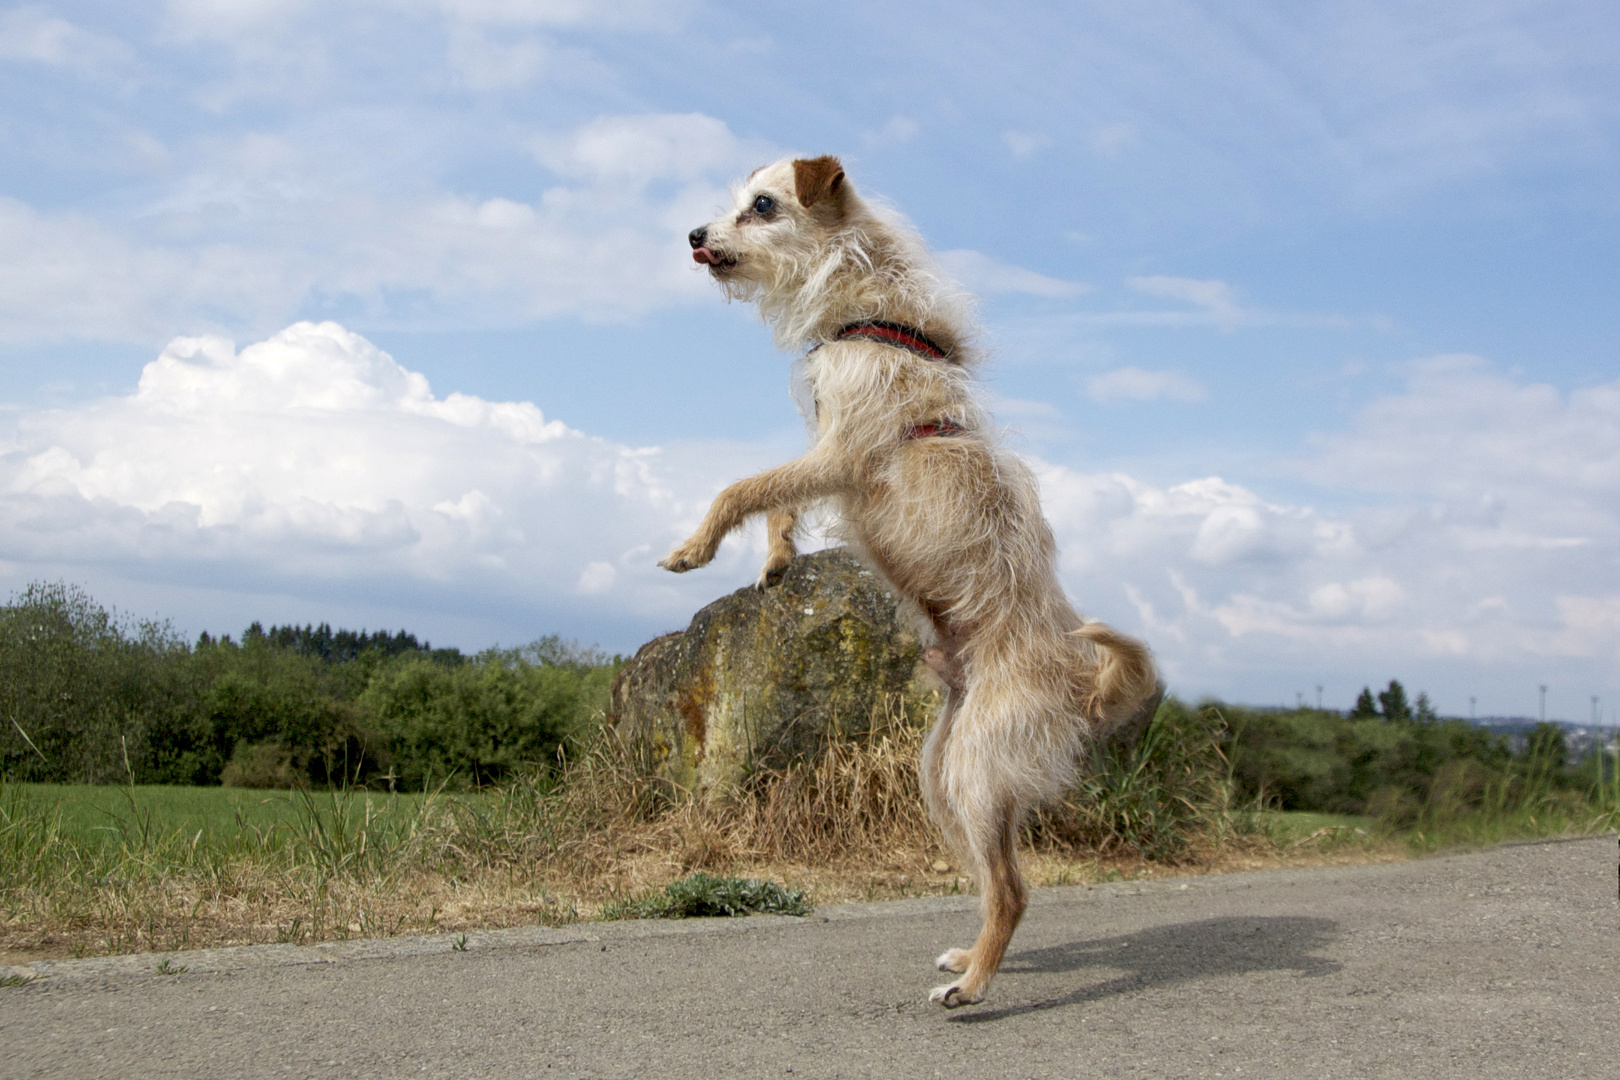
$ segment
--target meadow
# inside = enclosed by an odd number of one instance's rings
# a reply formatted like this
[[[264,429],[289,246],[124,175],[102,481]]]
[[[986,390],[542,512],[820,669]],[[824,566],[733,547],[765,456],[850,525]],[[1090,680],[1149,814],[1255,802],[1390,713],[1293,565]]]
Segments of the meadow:
[[[321,628],[274,628],[185,647],[160,633],[127,631],[94,605],[0,608],[0,694],[17,731],[0,774],[0,961],[248,943],[313,941],[583,920],[756,910],[803,911],[808,904],[970,891],[973,883],[939,846],[917,790],[916,767],[924,731],[898,700],[856,740],[828,740],[813,758],[756,774],[727,798],[704,800],[644,775],[601,716],[617,661],[548,638],[525,649],[466,656],[417,644],[408,634],[363,635]],[[1620,780],[1611,760],[1571,757],[1551,724],[1519,742],[1409,706],[1395,682],[1352,715],[1167,700],[1136,747],[1095,752],[1065,799],[1030,819],[1020,855],[1033,885],[1396,859],[1513,839],[1610,831],[1620,824]],[[201,768],[202,783],[150,783],[179,761]],[[175,731],[191,731],[190,759],[175,754]]]

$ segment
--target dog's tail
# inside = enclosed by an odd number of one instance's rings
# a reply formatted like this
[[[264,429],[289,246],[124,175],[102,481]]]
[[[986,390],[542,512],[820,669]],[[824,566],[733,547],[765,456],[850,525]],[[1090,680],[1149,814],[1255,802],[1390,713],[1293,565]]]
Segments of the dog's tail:
[[[1095,669],[1089,673],[1088,713],[1098,728],[1097,734],[1112,739],[1124,738],[1132,743],[1152,718],[1165,691],[1150,652],[1144,644],[1099,621],[1086,623],[1069,633],[1095,644],[1098,658]]]

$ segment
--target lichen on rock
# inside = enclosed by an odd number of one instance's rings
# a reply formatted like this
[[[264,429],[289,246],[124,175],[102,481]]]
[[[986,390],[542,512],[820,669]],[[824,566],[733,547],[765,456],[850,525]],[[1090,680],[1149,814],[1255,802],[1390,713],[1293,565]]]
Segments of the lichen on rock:
[[[841,547],[796,557],[777,584],[767,589],[744,588],[701,609],[685,631],[663,635],[641,647],[614,684],[607,720],[611,729],[639,755],[647,772],[682,788],[722,796],[759,767],[780,767],[818,751],[826,738],[858,737],[902,710],[911,723],[926,723],[940,703],[938,685],[922,663],[919,635],[881,579]]]

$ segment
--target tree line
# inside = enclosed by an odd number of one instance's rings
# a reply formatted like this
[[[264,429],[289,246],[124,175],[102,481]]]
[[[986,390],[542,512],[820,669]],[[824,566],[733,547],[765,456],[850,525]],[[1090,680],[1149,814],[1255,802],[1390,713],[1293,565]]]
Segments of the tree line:
[[[600,716],[622,660],[550,636],[514,649],[491,649],[471,655],[419,641],[414,634],[336,630],[327,625],[248,627],[239,640],[205,633],[189,644],[165,621],[121,619],[72,584],[35,582],[0,609],[0,773],[11,780],[95,783],[121,782],[278,787],[366,782],[413,790],[447,781],[453,786],[497,782],[521,770],[551,766]]]

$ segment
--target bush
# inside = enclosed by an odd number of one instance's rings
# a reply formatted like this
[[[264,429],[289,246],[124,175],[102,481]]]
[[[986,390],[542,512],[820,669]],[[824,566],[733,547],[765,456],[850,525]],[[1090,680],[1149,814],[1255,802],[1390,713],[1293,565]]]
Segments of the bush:
[[[191,649],[164,623],[120,620],[72,585],[35,583],[0,609],[0,778],[42,782],[205,784],[282,787],[355,783],[389,769],[390,782],[422,787],[432,776],[482,784],[549,761],[601,716],[619,662],[551,636],[516,650],[491,650],[470,661],[455,649],[435,649],[407,633],[333,631],[330,626],[248,627],[240,643],[203,634]]]
[[[543,662],[532,650],[491,650],[460,667],[448,668],[425,659],[403,659],[378,671],[357,703],[375,725],[380,755],[395,780],[415,789],[445,778],[480,784],[503,780],[526,768],[549,767],[570,740],[601,717],[617,665],[586,666]]]
[[[80,589],[64,584],[32,583],[0,611],[0,769],[15,780],[104,783],[126,779],[126,760],[141,781],[154,779],[154,761],[167,759],[174,734],[195,716],[195,694],[181,667],[187,650],[166,623],[121,620],[98,605]]]
[[[1465,722],[1393,723],[1378,717],[1349,717],[1319,710],[1265,711],[1207,703],[1204,709],[1222,714],[1229,728],[1224,747],[1231,766],[1236,798],[1257,801],[1282,809],[1340,813],[1392,812],[1403,800],[1423,803],[1438,791],[1449,801],[1472,798],[1484,790],[1484,778],[1501,775],[1514,760],[1505,738]]]

